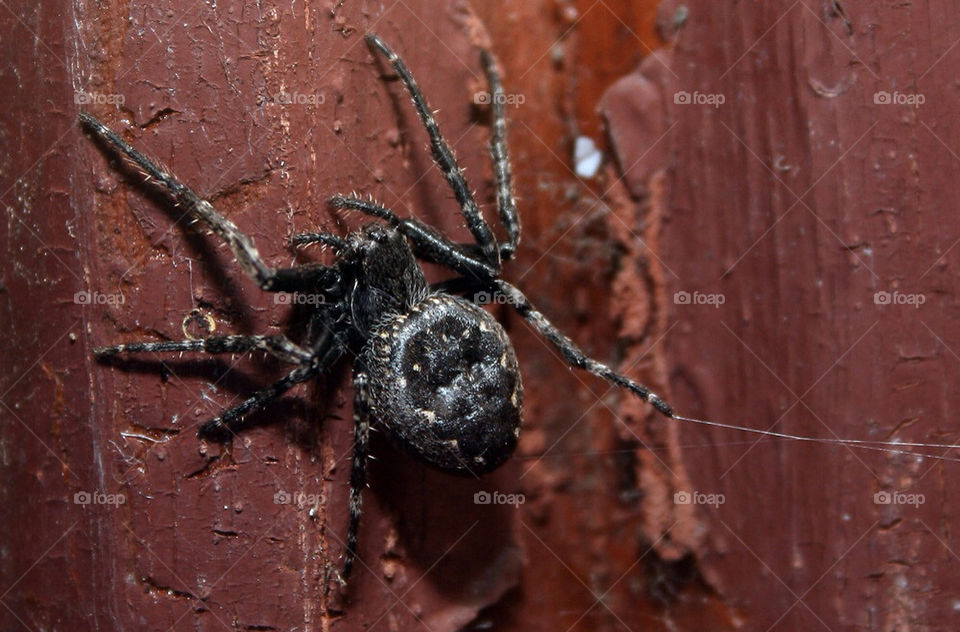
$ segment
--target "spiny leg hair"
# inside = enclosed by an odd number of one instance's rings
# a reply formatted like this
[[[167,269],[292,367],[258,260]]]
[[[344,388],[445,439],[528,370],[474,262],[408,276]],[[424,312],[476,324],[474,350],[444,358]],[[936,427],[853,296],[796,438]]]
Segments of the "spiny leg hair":
[[[80,112],[79,120],[100,139],[115,150],[121,153],[157,182],[172,196],[198,219],[202,221],[230,247],[239,265],[264,291],[292,291],[305,286],[304,276],[311,276],[309,272],[323,271],[318,265],[312,270],[306,271],[295,268],[276,270],[263,262],[251,239],[239,230],[235,224],[216,211],[213,206],[122,139],[119,135],[88,113]]]
[[[362,507],[362,492],[367,482],[367,460],[369,452],[370,410],[369,396],[367,387],[368,379],[367,374],[362,369],[354,372],[354,448],[350,479],[349,514],[345,559],[342,578],[345,582],[352,570],[357,554],[357,536]]]
[[[512,181],[511,168],[506,140],[505,95],[493,55],[487,49],[481,52],[483,66],[490,86],[492,119],[492,131],[490,139],[490,151],[493,163],[497,188],[497,196],[499,215],[508,235],[508,243],[499,245],[501,258],[508,260],[513,258],[520,239],[521,229],[520,222],[512,190]]]
[[[345,346],[334,331],[327,328],[312,347],[312,352],[307,352],[308,358],[301,362],[301,366],[268,387],[255,393],[239,405],[223,413],[218,417],[203,424],[197,433],[201,436],[225,438],[228,434],[236,434],[246,414],[263,407],[297,384],[318,376],[334,365],[344,354]]]
[[[401,58],[375,34],[367,34],[365,38],[368,44],[384,56],[394,69],[410,95],[416,110],[429,136],[433,159],[444,174],[457,200],[471,232],[479,245],[485,259],[499,272],[500,268],[500,253],[498,244],[489,226],[483,218],[451,149],[443,137],[434,117],[417,83]]]
[[[202,424],[198,431],[198,435],[202,437],[210,437],[223,438],[229,434],[235,434],[238,425],[246,414],[264,407],[295,385],[313,378],[320,372],[320,367],[315,364],[309,364],[295,369],[279,380],[267,387],[256,392],[238,405],[222,413],[217,417]]]
[[[284,336],[240,335],[230,335],[177,341],[139,342],[96,348],[93,353],[100,359],[126,353],[201,352],[214,354],[227,353],[244,353],[256,350],[264,351],[281,360],[294,364],[301,364],[311,361],[312,355],[308,351],[300,347]]]
[[[128,353],[172,352],[243,353],[258,350],[266,352],[283,361],[299,366],[284,377],[262,390],[256,392],[239,405],[224,412],[220,416],[204,423],[198,431],[198,435],[222,438],[229,433],[235,433],[237,425],[247,413],[265,406],[298,383],[311,379],[339,358],[339,347],[334,358],[329,350],[319,361],[317,355],[300,347],[284,336],[256,336],[233,335],[191,340],[130,343],[94,349],[95,355],[101,359]]]
[[[472,253],[464,245],[455,243],[435,229],[415,219],[400,219],[394,211],[371,200],[358,197],[337,195],[328,201],[335,208],[360,211],[383,220],[398,230],[409,239],[419,257],[432,263],[443,265],[468,277],[490,280],[496,276],[497,270],[478,253]]]
[[[304,246],[318,243],[325,246],[329,246],[339,251],[347,248],[348,242],[341,237],[328,233],[298,233],[291,238],[291,244],[298,246]]]

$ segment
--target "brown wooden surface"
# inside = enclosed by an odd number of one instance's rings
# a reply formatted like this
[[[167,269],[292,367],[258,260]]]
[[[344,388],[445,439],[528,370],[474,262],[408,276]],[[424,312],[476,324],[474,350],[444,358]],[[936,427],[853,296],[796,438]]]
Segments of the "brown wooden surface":
[[[466,231],[404,94],[361,42],[367,29],[382,35],[409,61],[486,208],[492,210],[486,121],[472,96],[484,87],[475,46],[487,33],[504,70],[506,90],[524,102],[507,110],[524,233],[520,255],[504,272],[587,351],[665,393],[682,413],[764,428],[807,435],[950,442],[958,362],[951,264],[956,265],[953,183],[960,149],[953,117],[958,32],[946,3],[784,3],[527,2],[442,2],[266,4],[172,0],[161,3],[19,3],[0,6],[1,84],[8,103],[0,120],[0,192],[5,210],[1,321],[3,333],[0,612],[1,629],[553,630],[760,629],[950,629],[958,590],[949,463],[771,440],[668,423],[599,380],[572,371],[506,307],[496,307],[516,343],[528,397],[518,456],[483,481],[453,478],[412,463],[378,436],[360,536],[362,562],[345,596],[328,581],[343,549],[352,394],[347,364],[327,386],[300,388],[256,419],[263,423],[226,448],[197,442],[193,427],[280,373],[264,359],[145,362],[120,370],[92,362],[92,346],[142,338],[179,338],[191,309],[211,317],[218,333],[297,331],[298,311],[256,290],[216,241],[176,222],[180,213],[115,171],[74,124],[78,92],[123,96],[123,105],[85,105],[193,186],[253,237],[267,260],[285,264],[325,255],[291,253],[285,240],[298,229],[343,232],[360,224],[325,207],[329,194],[356,189],[466,239]],[[572,173],[572,143],[579,133],[595,138],[609,157],[597,179],[581,180]],[[525,494],[520,509],[473,504],[478,490]],[[920,507],[875,505],[878,490],[925,494]],[[924,295],[920,308],[874,304],[875,291]],[[678,490],[725,495],[719,508],[674,503]],[[725,96],[720,108],[673,103],[679,90]],[[675,303],[679,291],[723,294],[720,308]],[[925,96],[921,107],[874,103],[880,90]],[[77,504],[81,492],[124,495],[123,505]],[[77,305],[75,293],[123,296],[122,304]],[[313,494],[309,505],[276,504],[277,492]],[[277,103],[279,91],[317,104]]]
[[[671,232],[665,244],[701,258],[702,264],[685,282],[695,286],[727,273],[723,289],[735,311],[690,327],[688,335],[674,337],[678,354],[703,353],[705,341],[724,341],[709,356],[724,357],[724,384],[703,374],[704,363],[687,370],[689,391],[674,380],[676,397],[698,394],[702,409],[721,410],[753,424],[784,417],[780,429],[802,433],[919,441],[956,441],[957,340],[955,186],[958,172],[955,73],[960,33],[945,4],[883,2],[856,8],[848,2],[852,30],[822,5],[763,11],[736,42],[751,43],[782,13],[786,18],[720,82],[732,94],[738,81],[752,81],[755,98],[739,97],[742,107],[720,116],[730,128],[697,125],[707,147],[726,147],[704,161],[741,165],[739,186],[719,173],[698,185],[715,190],[711,202],[698,193],[693,180],[672,199],[679,225],[688,217],[694,226]],[[727,593],[735,583],[741,596],[730,605],[755,613],[759,624],[776,621],[801,595],[803,600],[781,620],[800,629],[818,625],[818,617],[833,627],[940,629],[955,627],[959,586],[955,579],[957,557],[954,464],[770,443],[735,464],[745,448],[725,448],[698,460],[694,481],[721,480],[724,489],[741,490],[739,503],[713,515],[707,523],[715,553],[703,563],[716,588]],[[726,69],[740,54],[711,42],[688,54]],[[918,507],[874,505],[875,492],[923,493],[926,502]],[[918,107],[875,103],[877,92],[924,95],[925,103]],[[923,296],[923,306],[875,304],[877,291]],[[765,509],[752,519],[781,536],[767,537],[747,525],[746,510],[759,499]],[[681,239],[718,231],[731,237],[708,250],[702,242]],[[748,209],[736,229],[718,222],[726,209]],[[792,80],[771,71],[774,65],[791,69]],[[715,73],[702,75],[710,86]]]
[[[669,170],[662,208],[664,223],[660,250],[671,303],[667,353],[673,402],[693,416],[776,430],[793,434],[929,442],[956,441],[957,328],[953,271],[957,263],[954,186],[958,171],[954,73],[960,32],[939,3],[785,3],[694,4],[663,64],[647,59],[641,75],[625,79],[607,98],[607,110],[621,165],[633,166],[660,119],[664,146],[626,172],[631,191],[662,191],[648,182],[658,162]],[[756,440],[743,434],[684,427],[681,443],[692,490],[726,497],[718,508],[699,507],[704,537],[696,548],[698,570],[746,629],[950,630],[956,627],[956,513],[952,508],[954,463],[793,442]],[[723,295],[722,306],[672,304],[679,291]],[[721,106],[675,104],[677,92],[725,95]],[[877,492],[923,495],[919,505],[876,504]],[[921,305],[875,303],[877,291],[922,298]],[[922,96],[922,106],[883,103],[885,92],[902,101]]]

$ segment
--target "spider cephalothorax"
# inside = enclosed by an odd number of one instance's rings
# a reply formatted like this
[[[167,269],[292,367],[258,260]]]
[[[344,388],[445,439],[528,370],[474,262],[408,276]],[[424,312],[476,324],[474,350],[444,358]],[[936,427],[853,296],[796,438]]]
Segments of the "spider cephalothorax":
[[[190,340],[130,343],[96,349],[97,356],[108,359],[124,353],[175,352],[237,353],[261,350],[295,367],[284,377],[199,427],[201,436],[228,436],[239,430],[245,414],[261,408],[297,384],[320,376],[346,354],[353,356],[354,410],[354,451],[350,480],[350,510],[343,578],[349,575],[355,558],[362,489],[365,485],[370,423],[378,423],[401,448],[430,465],[448,472],[477,475],[495,469],[512,454],[521,428],[523,393],[515,352],[504,330],[488,312],[467,299],[494,294],[513,307],[571,363],[639,396],[668,417],[674,417],[670,406],[643,386],[586,355],[543,316],[519,289],[499,278],[502,262],[513,257],[520,237],[520,224],[511,190],[511,173],[505,138],[504,94],[492,54],[482,50],[482,61],[491,89],[492,130],[489,149],[493,158],[499,215],[508,237],[500,244],[481,214],[458,165],[416,83],[403,61],[376,35],[367,35],[367,43],[389,62],[407,90],[430,139],[432,156],[450,185],[476,243],[458,244],[416,219],[401,219],[389,208],[356,196],[335,196],[330,201],[335,208],[357,210],[380,220],[344,237],[323,233],[304,233],[293,236],[295,245],[323,244],[334,248],[339,258],[330,266],[312,264],[276,269],[263,262],[249,237],[202,199],[88,113],[80,113],[80,121],[108,148],[129,160],[228,245],[242,269],[265,291],[316,294],[306,331],[297,343],[284,336],[222,336]],[[417,258],[443,266],[457,274],[455,278],[430,287]]]

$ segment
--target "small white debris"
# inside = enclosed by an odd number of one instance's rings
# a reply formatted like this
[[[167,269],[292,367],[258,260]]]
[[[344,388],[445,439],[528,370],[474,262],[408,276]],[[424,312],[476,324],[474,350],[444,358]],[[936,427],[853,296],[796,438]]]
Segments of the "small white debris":
[[[584,136],[579,136],[575,139],[574,150],[574,155],[575,171],[578,176],[585,178],[591,178],[596,175],[602,162],[603,156],[591,138]]]

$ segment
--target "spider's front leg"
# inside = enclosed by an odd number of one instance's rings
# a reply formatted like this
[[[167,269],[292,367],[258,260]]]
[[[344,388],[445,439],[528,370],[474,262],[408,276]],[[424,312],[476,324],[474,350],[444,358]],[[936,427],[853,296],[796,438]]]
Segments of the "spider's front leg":
[[[154,180],[180,204],[184,205],[187,211],[203,222],[229,246],[242,269],[264,290],[293,292],[311,288],[323,283],[331,274],[329,268],[315,264],[288,268],[276,269],[263,262],[251,239],[239,230],[236,225],[218,212],[213,206],[122,139],[119,135],[88,113],[82,111],[78,116],[83,125],[110,148],[124,156]]]
[[[482,53],[482,61],[491,91],[492,132],[490,139],[490,151],[493,163],[497,188],[497,200],[500,217],[508,235],[508,242],[500,245],[500,255],[505,260],[512,259],[520,240],[521,226],[512,189],[512,177],[506,137],[506,118],[505,113],[506,99],[495,60],[491,52],[484,49]]]
[[[406,237],[412,245],[416,256],[430,262],[445,266],[467,277],[480,280],[492,280],[498,273],[498,269],[491,265],[475,247],[472,251],[468,246],[453,242],[435,229],[415,219],[400,219],[393,210],[367,199],[336,195],[328,201],[334,207],[340,209],[356,210],[385,221]]]
[[[493,233],[481,213],[451,148],[444,138],[436,121],[416,81],[402,59],[377,35],[371,33],[364,36],[369,46],[384,56],[394,69],[409,94],[420,119],[429,136],[432,155],[435,162],[443,173],[455,196],[465,218],[468,226],[476,241],[483,258],[498,273],[501,265],[500,248]]]

